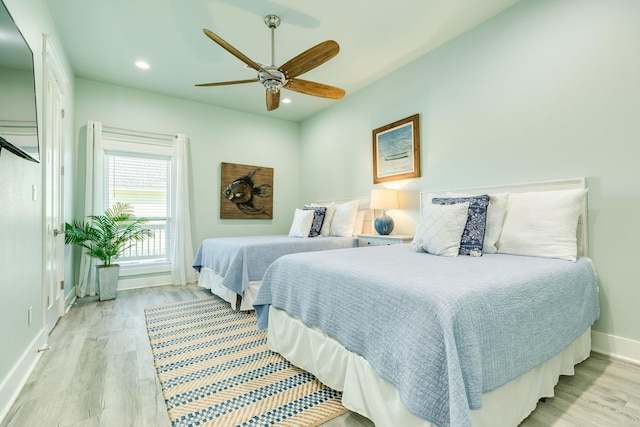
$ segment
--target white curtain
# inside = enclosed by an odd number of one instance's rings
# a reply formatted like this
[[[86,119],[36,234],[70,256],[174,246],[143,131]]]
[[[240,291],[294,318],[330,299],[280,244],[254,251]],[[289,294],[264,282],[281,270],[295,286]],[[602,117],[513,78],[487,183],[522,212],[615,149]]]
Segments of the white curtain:
[[[89,121],[87,125],[86,151],[85,198],[85,202],[82,220],[87,220],[87,216],[103,211],[103,203],[101,179],[101,163],[98,161],[102,159],[102,124],[99,122]],[[88,257],[86,248],[82,248],[79,277],[79,283],[76,289],[76,295],[80,298],[87,296],[93,296],[97,294],[97,274],[96,267],[99,261],[94,258]]]
[[[172,211],[172,241],[173,247],[171,251],[171,266],[172,284],[177,285],[184,285],[188,283],[194,283],[198,280],[196,272],[192,267],[194,257],[192,245],[189,200],[188,162],[187,151],[187,136],[178,133],[174,138],[173,143],[172,167],[173,175],[172,180],[174,200]]]
[[[189,199],[187,143],[188,139],[185,135],[180,134],[173,136],[172,147],[172,188],[173,200],[171,216],[172,220],[172,247],[170,248],[171,278],[173,284],[180,285],[197,282],[197,272],[191,267],[194,257],[192,244]],[[104,204],[103,164],[104,158],[103,127],[100,122],[89,121],[87,125],[86,154],[86,175],[84,216],[82,220],[87,220],[87,216],[103,212],[106,208]],[[76,291],[77,297],[93,296],[97,294],[97,277],[96,267],[99,261],[86,255],[86,249],[82,248],[79,281]]]

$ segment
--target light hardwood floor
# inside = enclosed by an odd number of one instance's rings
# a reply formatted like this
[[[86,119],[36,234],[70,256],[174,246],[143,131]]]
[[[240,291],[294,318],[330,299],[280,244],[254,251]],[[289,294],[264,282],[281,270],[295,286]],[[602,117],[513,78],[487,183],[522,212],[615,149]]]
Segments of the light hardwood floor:
[[[25,386],[0,426],[4,427],[95,426],[170,427],[159,383],[155,371],[146,331],[143,311],[145,307],[177,301],[206,297],[211,294],[196,286],[163,286],[136,290],[120,291],[116,300],[102,302],[90,301],[77,304],[61,319],[51,335],[49,342],[50,350],[45,351]],[[556,390],[556,396],[538,404],[537,409],[520,425],[525,427],[556,426],[560,427],[615,426],[640,426],[640,366],[619,361],[594,353],[588,360],[577,366],[575,376],[561,378]],[[325,427],[369,427],[374,425],[368,420],[354,413],[348,413],[323,425]]]

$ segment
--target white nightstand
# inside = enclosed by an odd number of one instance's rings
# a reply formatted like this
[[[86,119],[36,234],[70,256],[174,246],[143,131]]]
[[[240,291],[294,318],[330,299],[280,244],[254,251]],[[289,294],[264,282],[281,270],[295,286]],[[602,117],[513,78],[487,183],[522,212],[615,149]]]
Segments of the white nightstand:
[[[410,243],[413,239],[413,236],[407,235],[387,235],[367,234],[365,235],[358,235],[358,243],[360,247],[371,246],[379,246]]]

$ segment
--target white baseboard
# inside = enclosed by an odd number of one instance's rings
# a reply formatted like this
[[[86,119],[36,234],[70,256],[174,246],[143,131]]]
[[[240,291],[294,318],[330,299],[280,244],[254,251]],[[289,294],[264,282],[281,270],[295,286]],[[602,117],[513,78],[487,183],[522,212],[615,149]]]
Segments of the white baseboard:
[[[38,335],[33,340],[29,346],[24,352],[0,386],[0,423],[4,419],[25,384],[40,358],[41,354],[38,350],[46,346],[48,336],[43,328]]]
[[[65,308],[64,313],[67,314],[75,302],[77,298],[75,294],[75,288],[73,288],[71,292],[68,293],[65,297]]]
[[[162,285],[168,285],[172,284],[172,280],[170,272],[165,274],[156,275],[150,276],[138,276],[120,277],[118,281],[118,290],[125,290],[149,287],[157,286]]]
[[[640,342],[625,338],[595,331],[592,330],[591,334],[592,340],[592,350],[596,352],[608,355],[615,358],[636,364],[640,364]]]

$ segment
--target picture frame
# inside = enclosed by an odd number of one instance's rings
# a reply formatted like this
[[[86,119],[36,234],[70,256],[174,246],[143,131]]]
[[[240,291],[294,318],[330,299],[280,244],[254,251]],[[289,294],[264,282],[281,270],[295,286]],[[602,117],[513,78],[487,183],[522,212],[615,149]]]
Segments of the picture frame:
[[[396,180],[416,178],[421,176],[420,163],[420,147],[419,114],[415,114],[373,130],[372,134],[373,140],[373,180],[374,184]]]

